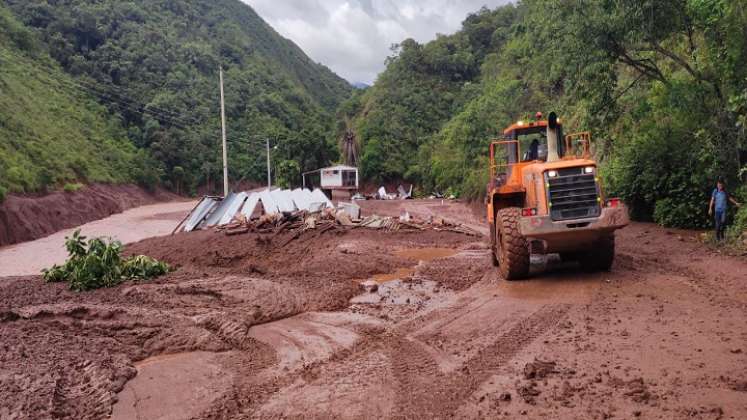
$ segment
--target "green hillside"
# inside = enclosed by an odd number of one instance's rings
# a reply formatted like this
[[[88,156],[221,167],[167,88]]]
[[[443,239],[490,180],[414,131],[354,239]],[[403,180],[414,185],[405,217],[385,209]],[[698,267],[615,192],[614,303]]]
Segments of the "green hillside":
[[[49,56],[33,34],[14,19],[6,9],[0,7],[0,196],[9,191],[39,191],[48,186],[55,187],[80,180],[114,182],[123,182],[132,180],[135,150],[117,121],[110,118],[106,109],[74,87],[74,83]]]
[[[189,191],[220,179],[220,134],[218,72],[219,66],[224,67],[231,181],[260,180],[264,173],[264,139],[269,137],[276,147],[273,158],[285,177],[296,178],[301,170],[314,168],[337,158],[336,146],[331,133],[334,126],[333,111],[351,92],[349,84],[322,65],[313,62],[294,44],[278,35],[251,8],[237,0],[81,0],[53,1],[2,0],[21,22],[31,29],[66,73],[76,79],[81,91],[93,96],[118,120],[132,144],[143,149],[158,162],[155,173],[164,186]]]
[[[747,153],[747,1],[700,0],[607,2],[601,1],[527,0],[493,10],[483,9],[467,17],[460,31],[422,45],[412,40],[403,41],[372,88],[344,103],[341,116],[351,119],[362,148],[362,171],[367,177],[381,180],[407,178],[428,188],[447,189],[477,198],[487,182],[487,144],[508,124],[538,112],[558,111],[570,131],[590,130],[594,133],[597,157],[602,162],[607,190],[626,199],[636,218],[674,226],[698,226],[706,223],[707,198],[717,176],[724,176],[735,191],[743,184]]]

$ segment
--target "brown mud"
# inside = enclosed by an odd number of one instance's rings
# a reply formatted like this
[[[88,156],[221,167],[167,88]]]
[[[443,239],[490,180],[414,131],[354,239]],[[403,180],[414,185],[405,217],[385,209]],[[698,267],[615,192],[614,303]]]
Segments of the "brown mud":
[[[42,196],[10,194],[0,205],[0,246],[10,245],[43,237],[57,231],[77,226],[121,212],[127,209],[157,202],[174,200],[179,197],[162,190],[152,193],[133,185],[92,184],[73,192],[56,191]]]
[[[4,247],[0,247],[0,277],[31,275],[39,274],[43,269],[48,268],[55,264],[62,264],[68,257],[65,245],[66,238],[70,236],[75,230],[80,230],[82,235],[88,238],[95,237],[112,237],[125,244],[136,242],[146,238],[170,234],[174,228],[189,212],[195,205],[196,201],[173,201],[162,203],[152,204],[130,209],[108,217],[54,233],[48,236],[31,241]]]
[[[110,289],[76,295],[58,284],[46,285],[37,277],[2,279],[0,292],[0,418],[97,418],[142,419],[165,418],[247,419],[256,418],[570,418],[579,419],[646,418],[747,419],[747,261],[710,252],[693,233],[666,230],[652,225],[634,224],[617,233],[617,258],[611,272],[581,273],[576,266],[550,258],[533,259],[533,279],[506,283],[492,266],[485,241],[445,231],[385,232],[358,229],[307,233],[289,243],[285,234],[227,236],[209,231],[150,239],[128,246],[127,253],[146,253],[178,266],[178,271],[150,283],[130,283]],[[437,200],[362,204],[365,212],[440,215],[469,224],[478,222],[465,205]],[[365,292],[359,282],[384,274],[390,279]]]

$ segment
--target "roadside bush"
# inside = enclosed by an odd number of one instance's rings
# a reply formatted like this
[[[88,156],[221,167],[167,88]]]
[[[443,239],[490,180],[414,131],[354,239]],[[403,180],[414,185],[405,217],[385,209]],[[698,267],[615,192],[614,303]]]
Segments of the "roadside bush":
[[[0,203],[2,203],[6,197],[7,193],[7,189],[5,187],[1,186],[0,187]]]
[[[79,190],[83,187],[83,184],[79,183],[67,183],[63,186],[63,190],[66,192],[75,192]]]
[[[727,238],[736,242],[743,246],[747,246],[744,242],[747,238],[744,233],[747,232],[747,185],[745,185],[735,191],[734,194],[735,199],[743,205],[736,213],[732,224],[728,229],[727,234]]]
[[[43,276],[46,282],[68,282],[71,290],[82,291],[115,286],[128,279],[136,279],[145,280],[165,274],[170,271],[170,267],[165,263],[146,256],[141,255],[123,259],[121,255],[122,245],[117,241],[107,242],[100,238],[92,238],[86,242],[86,237],[80,235],[80,231],[76,230],[71,237],[66,237],[65,245],[69,256],[68,260],[61,266],[55,265],[48,269],[43,270]]]
[[[665,198],[656,201],[653,214],[653,219],[657,224],[667,227],[691,227],[704,226],[709,219],[703,209],[707,207],[707,202],[696,194],[691,196],[686,196],[682,199]]]

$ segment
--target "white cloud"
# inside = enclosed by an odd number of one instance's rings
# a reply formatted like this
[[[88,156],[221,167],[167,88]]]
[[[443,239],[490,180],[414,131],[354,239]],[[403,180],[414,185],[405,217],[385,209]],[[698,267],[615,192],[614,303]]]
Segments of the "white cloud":
[[[438,33],[448,34],[457,31],[468,14],[477,11],[483,6],[494,7],[508,3],[507,0],[285,0],[242,0],[248,4],[282,35],[294,41],[313,59],[326,65],[341,76],[352,82],[372,83],[378,73],[384,69],[384,61],[389,54],[391,45],[411,37],[419,42],[426,42],[435,38]]]

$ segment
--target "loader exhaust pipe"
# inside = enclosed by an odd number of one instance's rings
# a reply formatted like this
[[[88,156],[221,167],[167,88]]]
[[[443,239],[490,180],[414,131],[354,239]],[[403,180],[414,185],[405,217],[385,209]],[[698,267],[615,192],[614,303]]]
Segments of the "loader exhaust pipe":
[[[559,128],[556,112],[551,112],[548,117],[547,132],[547,162],[554,162],[560,160],[558,152]]]

